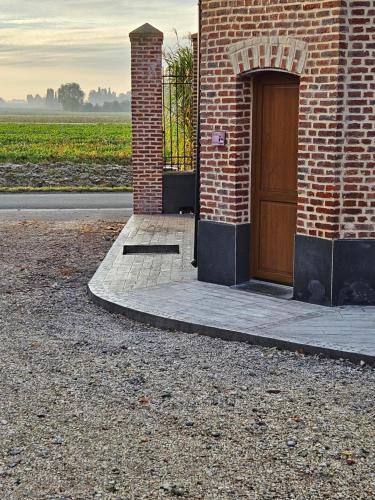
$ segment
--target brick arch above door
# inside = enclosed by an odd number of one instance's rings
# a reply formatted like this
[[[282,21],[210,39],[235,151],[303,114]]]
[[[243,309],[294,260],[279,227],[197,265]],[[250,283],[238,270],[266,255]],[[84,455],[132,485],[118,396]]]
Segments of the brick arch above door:
[[[297,75],[301,75],[304,69],[307,58],[307,43],[302,40],[285,36],[273,36],[269,37],[255,37],[244,40],[230,46],[228,52],[235,75],[243,75],[250,72],[262,69],[272,69],[286,71]]]

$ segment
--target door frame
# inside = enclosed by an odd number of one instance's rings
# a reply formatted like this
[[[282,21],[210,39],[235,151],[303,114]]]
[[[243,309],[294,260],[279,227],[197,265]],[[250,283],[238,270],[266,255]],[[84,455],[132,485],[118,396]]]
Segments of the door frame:
[[[281,283],[281,281],[273,281],[263,278],[255,277],[254,272],[257,261],[257,257],[256,252],[259,251],[259,244],[255,242],[255,236],[259,238],[259,216],[256,221],[254,216],[256,212],[256,197],[255,197],[257,182],[257,167],[259,148],[255,147],[256,143],[256,138],[260,137],[262,131],[261,122],[259,118],[260,108],[257,104],[258,100],[260,85],[256,83],[261,79],[265,79],[269,77],[283,75],[289,78],[290,82],[294,80],[300,85],[300,76],[286,71],[271,70],[258,71],[253,75],[252,82],[252,111],[251,116],[252,121],[250,129],[251,131],[251,153],[250,157],[251,161],[250,176],[250,195],[251,229],[250,254],[249,258],[250,262],[250,279],[269,281],[275,283]],[[293,282],[290,286],[294,287],[294,281],[295,277],[294,270],[294,261],[293,262]],[[298,118],[296,132],[298,136],[299,126],[299,120]],[[298,165],[297,163],[296,173],[298,186]],[[297,205],[297,218],[298,216],[298,203]],[[296,226],[296,234],[297,232],[297,224]],[[294,253],[294,259],[295,261],[295,251]],[[298,191],[297,198],[298,200]]]

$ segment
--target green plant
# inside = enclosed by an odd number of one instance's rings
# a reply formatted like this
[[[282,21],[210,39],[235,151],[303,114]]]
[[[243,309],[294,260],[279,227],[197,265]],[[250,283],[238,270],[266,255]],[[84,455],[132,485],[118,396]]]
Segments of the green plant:
[[[177,41],[175,46],[164,51],[164,93],[163,97],[164,105],[164,152],[166,165],[174,165],[177,163],[180,169],[186,170],[192,167],[191,161],[194,153],[194,138],[193,101],[194,97],[193,92],[193,81],[194,59],[191,38],[186,46],[181,43],[179,37],[176,31],[175,32]]]
[[[121,165],[129,165],[131,160],[131,125],[127,123],[82,123],[78,124],[68,123],[0,123],[0,163],[38,163],[49,164],[63,162],[95,164],[102,164],[115,163]]]

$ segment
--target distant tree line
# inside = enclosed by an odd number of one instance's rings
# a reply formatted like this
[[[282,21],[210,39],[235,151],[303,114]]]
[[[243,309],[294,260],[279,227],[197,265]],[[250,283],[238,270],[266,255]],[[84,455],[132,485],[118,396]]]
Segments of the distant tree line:
[[[38,93],[34,96],[30,94],[27,96],[26,100],[29,107],[37,108],[46,107],[52,109],[60,109],[61,107],[58,101],[57,93],[52,88],[48,88],[45,97],[41,97]]]
[[[61,85],[57,91],[51,88],[47,89],[46,94],[43,98],[40,94],[32,95],[27,95],[26,100],[16,100],[6,101],[0,97],[0,107],[12,106],[21,107],[26,105],[33,108],[41,108],[45,107],[56,110],[61,109],[65,111],[74,112],[84,111],[85,112],[129,112],[131,109],[131,92],[117,94],[109,88],[99,88],[89,92],[88,100],[85,102],[85,94],[78,83],[73,82]]]
[[[117,96],[116,92],[112,92],[111,89],[102,89],[99,87],[97,91],[91,90],[89,94],[89,98],[88,102],[84,102],[85,94],[78,83],[70,83],[61,85],[57,93],[58,101],[62,106],[65,111],[103,112],[122,112],[130,111],[130,93]]]
[[[97,90],[90,90],[88,98],[88,103],[95,105],[103,105],[107,103],[119,102],[120,103],[127,102],[131,102],[131,92],[123,93],[118,94],[109,88],[108,89],[99,87]]]

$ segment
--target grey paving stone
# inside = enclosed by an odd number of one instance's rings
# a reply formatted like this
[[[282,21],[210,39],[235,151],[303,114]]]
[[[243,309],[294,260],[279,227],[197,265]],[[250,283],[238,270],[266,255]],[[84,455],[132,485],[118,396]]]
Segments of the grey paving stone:
[[[375,362],[375,307],[343,307],[331,309],[290,300],[256,294],[213,284],[198,282],[196,271],[191,265],[194,233],[194,219],[187,216],[136,216],[132,217],[114,244],[89,284],[89,293],[97,303],[111,310],[129,315],[135,319],[163,327],[179,329],[228,339],[245,341],[290,349],[303,348],[308,352],[317,352],[338,357],[346,356],[356,361],[364,359],[368,362]],[[123,255],[124,243],[131,244],[147,244],[164,243],[180,245],[180,254]]]

